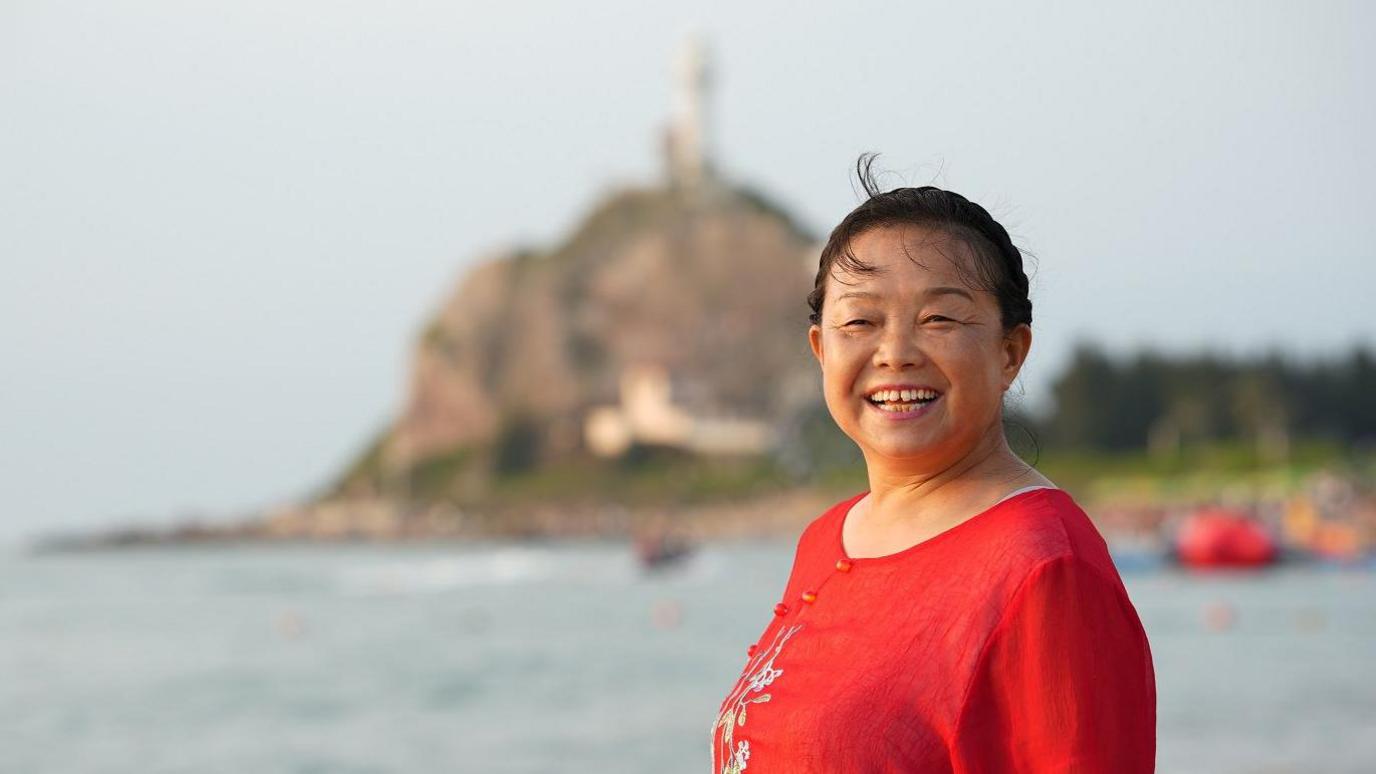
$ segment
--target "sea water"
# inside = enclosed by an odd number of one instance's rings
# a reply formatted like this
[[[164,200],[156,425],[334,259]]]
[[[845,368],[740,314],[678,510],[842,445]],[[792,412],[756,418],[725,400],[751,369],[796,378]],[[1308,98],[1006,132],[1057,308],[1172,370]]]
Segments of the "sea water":
[[[710,730],[718,705],[746,661],[745,648],[768,622],[791,565],[792,543],[710,544],[669,572],[645,573],[621,543],[441,544],[410,546],[233,546],[0,556],[0,772],[637,772],[707,774]],[[1368,772],[1376,769],[1376,579],[1368,572],[1284,567],[1264,573],[1194,575],[1168,569],[1123,574],[1150,637],[1158,680],[1159,772]]]

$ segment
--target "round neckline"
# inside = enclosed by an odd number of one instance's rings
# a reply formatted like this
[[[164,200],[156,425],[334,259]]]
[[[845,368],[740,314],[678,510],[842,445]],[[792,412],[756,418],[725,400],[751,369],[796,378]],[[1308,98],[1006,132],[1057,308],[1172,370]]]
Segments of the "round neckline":
[[[1065,493],[1060,487],[1040,487],[1020,492],[997,502],[967,519],[933,536],[893,553],[874,557],[850,557],[846,551],[843,538],[846,520],[855,505],[871,492],[867,490],[857,495],[844,505],[834,533],[833,544],[840,557],[847,562],[856,565],[868,565],[879,564],[900,559],[917,552],[935,543],[939,543],[966,526],[1011,503],[1046,493]]]

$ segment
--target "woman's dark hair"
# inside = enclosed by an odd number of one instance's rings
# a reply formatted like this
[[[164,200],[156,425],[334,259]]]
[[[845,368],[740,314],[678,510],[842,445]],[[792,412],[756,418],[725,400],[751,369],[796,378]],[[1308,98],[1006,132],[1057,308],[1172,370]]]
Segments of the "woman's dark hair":
[[[851,241],[869,230],[886,226],[911,225],[930,227],[964,243],[976,257],[973,278],[959,260],[955,264],[964,281],[972,287],[993,292],[1000,309],[1002,326],[1005,334],[1021,323],[1031,324],[1032,314],[1028,279],[1024,271],[1022,253],[1013,244],[1006,230],[981,206],[956,193],[930,186],[907,187],[881,192],[872,169],[878,153],[863,153],[856,162],[856,176],[868,197],[834,228],[821,254],[814,287],[808,298],[811,323],[820,324],[827,279],[837,265],[849,273],[872,274],[878,269],[857,259],[851,249]]]

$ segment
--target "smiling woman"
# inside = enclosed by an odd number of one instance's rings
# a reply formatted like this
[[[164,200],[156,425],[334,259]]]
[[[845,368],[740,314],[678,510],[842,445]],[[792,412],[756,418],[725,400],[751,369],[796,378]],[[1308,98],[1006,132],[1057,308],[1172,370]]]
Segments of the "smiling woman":
[[[766,772],[1148,772],[1154,770],[1156,692],[1150,645],[1101,536],[1075,500],[1011,451],[1002,430],[1003,398],[1031,351],[1031,305],[1021,255],[1004,230],[983,208],[958,194],[931,187],[878,190],[867,154],[856,169],[869,197],[836,227],[821,255],[807,336],[821,371],[825,402],[838,427],[861,448],[870,488],[831,507],[803,531],[784,594],[712,725],[713,771],[737,774],[752,765]]]

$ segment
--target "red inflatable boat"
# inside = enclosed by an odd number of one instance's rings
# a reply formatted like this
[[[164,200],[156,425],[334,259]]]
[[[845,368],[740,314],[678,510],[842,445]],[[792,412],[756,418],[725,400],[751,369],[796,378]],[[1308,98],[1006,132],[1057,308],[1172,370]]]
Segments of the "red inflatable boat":
[[[1198,510],[1186,519],[1177,531],[1175,543],[1177,557],[1182,565],[1205,568],[1226,567],[1257,567],[1275,563],[1279,554],[1276,540],[1265,527],[1242,511],[1228,508],[1211,507]]]

